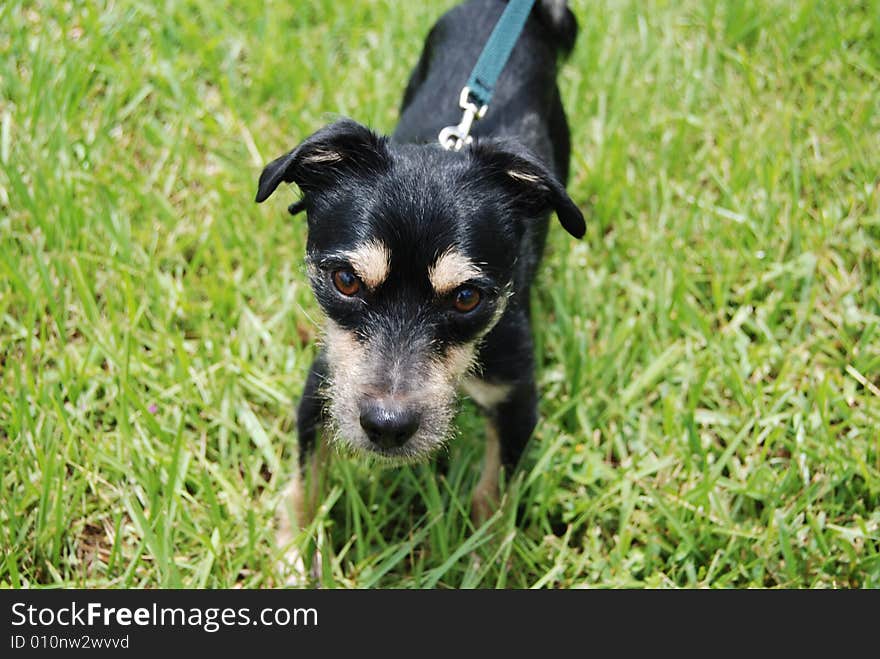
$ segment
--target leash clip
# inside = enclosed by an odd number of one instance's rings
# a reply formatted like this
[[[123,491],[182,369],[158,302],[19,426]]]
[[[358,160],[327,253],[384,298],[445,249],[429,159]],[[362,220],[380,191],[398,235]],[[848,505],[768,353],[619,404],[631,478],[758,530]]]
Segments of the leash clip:
[[[459,151],[464,145],[472,143],[473,139],[470,132],[474,122],[484,117],[488,109],[488,105],[477,106],[470,98],[470,88],[466,85],[460,93],[459,105],[464,112],[460,123],[456,126],[448,126],[442,129],[438,137],[441,146],[448,150]]]

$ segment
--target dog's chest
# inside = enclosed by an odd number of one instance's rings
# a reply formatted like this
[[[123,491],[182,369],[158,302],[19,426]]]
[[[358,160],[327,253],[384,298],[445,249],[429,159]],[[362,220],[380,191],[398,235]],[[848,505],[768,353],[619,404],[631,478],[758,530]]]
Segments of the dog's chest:
[[[481,407],[485,409],[492,409],[507,398],[510,392],[511,387],[507,384],[496,384],[485,381],[475,377],[469,377],[462,381],[461,389]]]

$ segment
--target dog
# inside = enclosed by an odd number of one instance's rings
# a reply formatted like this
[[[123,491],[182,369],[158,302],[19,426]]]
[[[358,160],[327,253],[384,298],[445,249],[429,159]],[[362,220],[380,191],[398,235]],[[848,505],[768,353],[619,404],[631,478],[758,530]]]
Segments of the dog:
[[[279,543],[286,547],[311,523],[319,500],[324,451],[316,443],[323,428],[336,448],[392,466],[427,460],[450,440],[458,391],[463,389],[488,417],[484,467],[472,497],[471,516],[477,525],[487,520],[498,506],[500,470],[514,470],[538,420],[529,292],[542,254],[552,212],[569,234],[580,239],[585,233],[585,217],[566,192],[570,153],[569,128],[556,81],[558,61],[573,48],[578,24],[564,0],[537,1],[497,83],[491,109],[473,128],[474,142],[457,151],[442,148],[437,133],[460,120],[459,93],[505,5],[504,0],[470,0],[447,11],[432,28],[404,92],[398,125],[389,139],[347,118],[326,126],[265,167],[259,180],[256,202],[264,202],[282,182],[297,184],[303,196],[287,210],[306,213],[308,229],[306,262],[309,282],[326,319],[323,343],[311,367],[297,411],[299,464],[279,513]],[[301,559],[293,549],[288,562],[303,570]]]

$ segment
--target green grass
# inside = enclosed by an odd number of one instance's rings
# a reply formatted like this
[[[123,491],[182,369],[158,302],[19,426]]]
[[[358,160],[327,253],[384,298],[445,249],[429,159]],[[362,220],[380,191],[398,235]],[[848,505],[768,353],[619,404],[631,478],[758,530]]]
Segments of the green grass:
[[[376,472],[347,460],[333,462],[328,500],[316,523],[325,585],[347,587],[880,587],[880,13],[880,2],[828,3],[820,0],[579,1],[580,41],[559,78],[573,130],[571,195],[591,211],[586,239],[578,244],[554,225],[535,300],[542,417],[519,474],[507,486],[508,503],[490,526],[473,529],[467,503],[480,469],[482,422],[467,401],[445,464]],[[340,113],[390,132],[403,86],[430,24],[449,3],[370,1],[219,3],[204,0],[100,3],[9,0],[0,11],[0,586],[263,587],[276,583],[272,515],[291,467],[293,410],[314,351],[321,318],[304,276],[305,222],[284,213],[294,190],[258,208],[252,200],[261,166]]]

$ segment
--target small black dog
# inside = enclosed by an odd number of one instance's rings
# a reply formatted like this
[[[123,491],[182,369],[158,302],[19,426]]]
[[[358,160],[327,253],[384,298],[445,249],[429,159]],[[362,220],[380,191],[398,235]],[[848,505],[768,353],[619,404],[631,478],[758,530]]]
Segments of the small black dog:
[[[321,451],[316,450],[316,432],[326,422],[338,446],[397,465],[427,458],[450,438],[457,390],[462,387],[488,415],[488,437],[483,474],[473,496],[472,515],[478,523],[488,518],[497,504],[499,469],[514,469],[537,421],[537,403],[529,306],[530,288],[543,250],[551,211],[555,211],[564,229],[579,239],[585,232],[584,216],[565,192],[570,148],[568,126],[556,82],[557,57],[573,48],[578,26],[564,0],[538,1],[497,84],[490,113],[473,127],[474,142],[460,151],[444,150],[436,140],[441,129],[459,122],[458,95],[505,4],[502,0],[471,0],[447,12],[432,29],[404,94],[399,125],[390,140],[350,120],[341,120],[318,131],[293,150],[267,165],[260,178],[256,202],[265,201],[282,182],[296,182],[304,196],[289,212],[306,211],[308,222],[307,263],[311,286],[327,318],[324,344],[311,368],[297,412],[300,471],[293,480],[281,519],[280,543],[290,543],[293,530],[307,527],[316,509]]]

